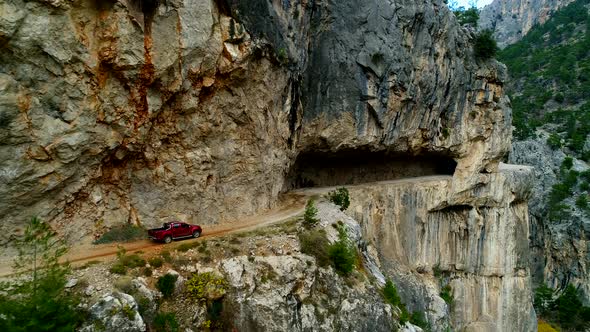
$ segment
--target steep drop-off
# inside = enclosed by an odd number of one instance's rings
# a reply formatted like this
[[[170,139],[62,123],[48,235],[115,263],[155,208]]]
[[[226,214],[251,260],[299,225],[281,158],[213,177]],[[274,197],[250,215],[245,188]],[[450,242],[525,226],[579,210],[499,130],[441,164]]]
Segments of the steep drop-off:
[[[590,227],[590,209],[588,205],[590,194],[590,105],[590,19],[588,0],[577,0],[554,13],[548,21],[534,28],[520,41],[504,49],[499,55],[509,68],[512,78],[506,89],[512,98],[515,141],[511,161],[534,166],[538,180],[530,202],[532,266],[535,285],[544,283],[562,292],[569,283],[578,288],[585,303],[590,302],[590,289],[588,231]],[[566,157],[572,158],[568,166]]]

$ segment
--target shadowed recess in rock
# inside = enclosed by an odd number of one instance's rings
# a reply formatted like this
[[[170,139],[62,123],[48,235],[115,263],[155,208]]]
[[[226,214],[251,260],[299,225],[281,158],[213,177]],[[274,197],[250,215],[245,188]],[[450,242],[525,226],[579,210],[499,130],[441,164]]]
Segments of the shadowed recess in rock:
[[[377,152],[364,150],[348,150],[335,153],[304,152],[299,155],[287,176],[287,189],[328,186],[348,185],[379,181],[383,181],[415,177],[437,175],[453,175],[457,164],[452,158],[441,155],[431,154],[414,156],[410,155],[392,154],[382,151]]]

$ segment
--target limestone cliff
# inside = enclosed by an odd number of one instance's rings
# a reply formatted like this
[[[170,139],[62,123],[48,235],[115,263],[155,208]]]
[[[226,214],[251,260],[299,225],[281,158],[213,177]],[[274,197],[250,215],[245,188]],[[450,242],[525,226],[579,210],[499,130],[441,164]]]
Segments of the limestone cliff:
[[[498,164],[510,149],[511,113],[503,88],[506,67],[494,61],[476,62],[471,45],[472,32],[459,26],[443,1],[349,1],[121,0],[104,1],[76,0],[30,1],[10,0],[0,3],[0,108],[1,240],[5,245],[28,217],[36,213],[74,240],[98,233],[113,225],[127,222],[150,226],[175,218],[207,225],[255,213],[273,206],[281,192],[303,185],[324,185],[330,175],[315,181],[295,178],[309,170],[306,158],[318,160],[319,167],[369,159],[390,165],[371,175],[393,179],[409,174],[405,168],[421,165],[410,176],[445,174],[453,176],[435,185],[417,179],[417,186],[387,193],[381,204],[356,196],[358,216],[387,273],[407,288],[404,300],[411,301],[424,287],[418,274],[437,266],[450,277],[457,299],[451,318],[455,325],[464,329],[514,331],[512,323],[527,331],[534,323],[529,295],[529,272],[522,262],[526,251],[526,183],[498,172]],[[359,173],[343,176],[348,184],[367,181],[365,167],[350,166]],[[407,283],[393,266],[400,262],[399,271],[413,271]],[[430,304],[414,302],[412,306],[423,311]],[[388,233],[377,235],[382,223]],[[405,233],[394,231],[399,222]],[[342,167],[330,174],[349,171]]]
[[[508,151],[510,114],[502,95],[503,68],[493,63],[475,65],[467,33],[458,26],[443,3],[429,1],[395,5],[376,1],[361,6],[353,1],[341,3],[275,2],[250,5],[203,1],[170,1],[166,2],[112,1],[98,5],[92,1],[26,2],[13,0],[2,3],[2,124],[2,201],[0,205],[4,239],[30,215],[38,214],[65,229],[93,229],[97,232],[116,223],[131,222],[150,226],[172,217],[208,224],[269,208],[283,188],[287,170],[299,151],[354,149],[385,150],[413,155],[431,152],[454,158],[463,177],[482,170],[493,171],[499,157]]]
[[[479,26],[483,29],[490,29],[494,31],[494,35],[498,43],[501,48],[514,43],[521,39],[535,24],[542,24],[549,18],[552,13],[572,2],[574,0],[534,0],[530,1],[514,0],[495,0],[483,8],[480,13]]]

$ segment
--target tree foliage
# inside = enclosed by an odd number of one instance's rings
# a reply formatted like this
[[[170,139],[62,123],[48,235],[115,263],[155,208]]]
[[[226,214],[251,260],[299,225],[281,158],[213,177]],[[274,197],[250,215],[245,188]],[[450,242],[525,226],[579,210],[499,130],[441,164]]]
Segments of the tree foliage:
[[[333,203],[336,205],[340,206],[340,210],[343,211],[347,209],[349,207],[350,203],[349,192],[347,188],[343,187],[342,187],[328,193],[328,199]]]
[[[307,203],[305,208],[304,217],[304,224],[307,228],[311,228],[315,226],[316,226],[319,221],[317,217],[317,213],[318,211],[315,205],[315,204],[314,200],[310,199]]]
[[[74,331],[81,322],[83,315],[77,308],[79,302],[77,297],[65,291],[67,276],[71,271],[69,264],[60,264],[60,259],[67,251],[63,242],[57,238],[48,225],[37,218],[32,218],[27,226],[23,237],[16,241],[18,256],[14,262],[15,279],[9,282],[0,283],[0,331]]]
[[[157,282],[157,287],[163,295],[164,298],[168,298],[172,296],[174,292],[175,288],[175,284],[178,278],[178,275],[168,274],[165,275],[160,277]]]
[[[472,27],[477,27],[479,18],[479,11],[476,7],[472,7],[468,9],[465,9],[464,7],[460,7],[453,11],[459,23],[462,25],[468,24],[474,26]]]
[[[572,284],[568,285],[557,297],[557,292],[544,283],[535,290],[534,301],[534,306],[539,316],[548,321],[558,325],[563,329],[569,331],[580,331],[585,330],[590,327],[590,308],[582,305],[577,289]]]
[[[498,50],[498,47],[491,30],[483,30],[477,34],[474,44],[474,54],[476,58],[484,60],[489,59],[495,57]]]
[[[338,229],[339,235],[339,240],[334,243],[329,247],[328,252],[330,258],[336,271],[344,275],[348,275],[351,271],[352,272],[356,264],[357,254],[356,249],[353,244],[348,237],[346,233],[345,226],[341,225]]]

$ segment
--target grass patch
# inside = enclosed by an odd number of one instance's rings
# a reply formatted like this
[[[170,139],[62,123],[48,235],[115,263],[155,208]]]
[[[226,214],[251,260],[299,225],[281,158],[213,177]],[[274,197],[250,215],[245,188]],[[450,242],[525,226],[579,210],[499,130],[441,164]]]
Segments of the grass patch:
[[[158,257],[154,257],[150,259],[148,261],[151,267],[158,268],[162,266],[164,262],[164,261],[162,258]]]
[[[324,267],[330,265],[330,258],[328,252],[328,248],[329,244],[324,230],[309,230],[303,232],[299,234],[299,239],[301,247],[301,252],[308,255],[315,257],[317,262],[318,266]]]
[[[174,313],[170,312],[160,312],[154,317],[153,326],[153,330],[160,332],[175,332],[179,331],[179,324]]]
[[[117,254],[117,260],[114,265],[110,268],[109,272],[116,274],[125,275],[128,269],[129,268],[134,269],[132,268],[143,267],[146,265],[146,261],[137,254],[126,255],[126,251],[123,247],[119,247]]]
[[[101,236],[101,237],[93,242],[95,244],[103,244],[117,242],[127,242],[135,240],[142,239],[146,237],[146,230],[140,227],[134,225],[126,224],[122,224],[124,225],[119,225],[112,228]]]

